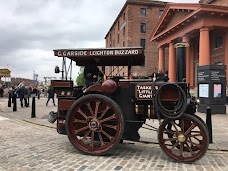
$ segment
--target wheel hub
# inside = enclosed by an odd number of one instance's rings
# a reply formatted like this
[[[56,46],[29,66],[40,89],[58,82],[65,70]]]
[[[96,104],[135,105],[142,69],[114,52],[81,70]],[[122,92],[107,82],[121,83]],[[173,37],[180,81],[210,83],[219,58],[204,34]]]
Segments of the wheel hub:
[[[179,134],[181,135],[178,135],[178,141],[182,143],[185,142],[185,136],[183,134]]]
[[[101,126],[98,120],[96,119],[91,119],[89,122],[89,128],[94,131],[99,131],[101,127]]]

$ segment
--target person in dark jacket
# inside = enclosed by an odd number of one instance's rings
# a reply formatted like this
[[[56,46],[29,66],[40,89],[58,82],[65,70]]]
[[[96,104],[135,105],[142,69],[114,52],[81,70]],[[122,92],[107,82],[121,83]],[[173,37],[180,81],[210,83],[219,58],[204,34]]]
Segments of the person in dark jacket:
[[[38,88],[34,87],[32,89],[32,95],[33,93],[36,97],[37,95],[37,89]]]
[[[17,91],[18,95],[20,99],[21,105],[21,107],[25,106],[28,107],[27,102],[27,94],[28,96],[27,90],[23,84]],[[23,99],[24,101],[24,106],[23,103]]]
[[[29,100],[31,96],[32,92],[32,88],[27,86],[26,88],[27,90],[28,95],[27,98],[27,106],[29,106],[29,101],[31,100]]]
[[[84,75],[86,87],[88,87],[92,85],[98,81],[98,76],[103,77],[103,73],[101,72],[97,66],[96,62],[95,61],[91,61],[88,65],[85,66],[84,71]]]
[[[55,102],[54,97],[55,93],[52,87],[50,86],[47,92],[48,94],[48,99],[46,103],[46,106],[48,106],[48,103],[51,98],[52,98],[54,106],[55,106]]]
[[[0,85],[0,97],[3,97],[4,89],[3,91],[3,86]]]

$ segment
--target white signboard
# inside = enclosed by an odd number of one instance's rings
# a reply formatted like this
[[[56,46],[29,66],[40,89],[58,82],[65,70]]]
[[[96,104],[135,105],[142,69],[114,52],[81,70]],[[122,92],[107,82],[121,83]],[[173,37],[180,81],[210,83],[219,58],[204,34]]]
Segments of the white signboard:
[[[199,97],[203,97],[208,98],[209,96],[209,84],[199,84]]]

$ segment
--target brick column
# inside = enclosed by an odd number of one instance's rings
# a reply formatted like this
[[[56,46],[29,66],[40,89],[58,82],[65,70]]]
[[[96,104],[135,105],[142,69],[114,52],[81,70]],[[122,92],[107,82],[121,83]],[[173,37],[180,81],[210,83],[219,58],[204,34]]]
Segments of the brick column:
[[[169,45],[169,60],[168,67],[169,65],[168,70],[169,82],[176,82],[176,55],[174,46],[174,42],[170,42]]]
[[[189,42],[190,44],[190,40],[188,36],[187,38],[186,36],[182,38],[182,42],[188,43],[189,45],[187,48],[186,46],[186,83],[189,84],[190,82],[190,45]]]
[[[199,66],[207,65],[210,64],[210,43],[209,32],[209,28],[205,27],[202,27],[200,30],[200,34],[199,51]]]
[[[165,71],[165,49],[162,45],[160,48],[159,46],[159,55],[158,68],[158,72],[160,72],[164,73]]]

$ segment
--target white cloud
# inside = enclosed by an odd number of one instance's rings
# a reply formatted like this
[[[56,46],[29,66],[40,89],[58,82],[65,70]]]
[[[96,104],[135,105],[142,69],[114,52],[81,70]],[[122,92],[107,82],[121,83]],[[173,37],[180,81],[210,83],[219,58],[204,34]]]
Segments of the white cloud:
[[[61,0],[39,0],[35,1],[27,0],[8,0],[0,4],[0,56],[0,67],[4,67],[9,66],[12,70],[11,77],[20,77],[32,79],[33,77],[33,71],[39,75],[39,80],[43,80],[45,76],[51,77],[56,76],[54,69],[56,65],[61,66],[61,59],[54,56],[53,49],[64,48],[88,48],[105,47],[105,42],[104,38],[106,34],[122,8],[126,0],[69,0],[65,1]],[[74,67],[73,77],[75,80],[79,68]],[[193,0],[189,1],[185,0],[184,2],[193,2]],[[178,3],[183,1],[174,1]]]
[[[9,0],[1,3],[0,8],[1,13],[0,18],[1,23],[0,28],[0,67],[4,67],[9,66],[12,70],[11,77],[22,77],[32,79],[34,70],[39,76],[39,80],[43,80],[43,76],[57,76],[54,72],[54,67],[57,65],[61,66],[61,58],[55,57],[52,49],[65,48],[105,47],[105,43],[104,38],[109,28],[125,2],[122,0],[109,0],[105,1],[101,0],[96,0],[96,6],[92,0],[70,0],[66,1],[58,0],[40,0],[36,1],[24,0],[19,1],[15,0]],[[75,79],[79,68],[73,70],[73,78]]]

